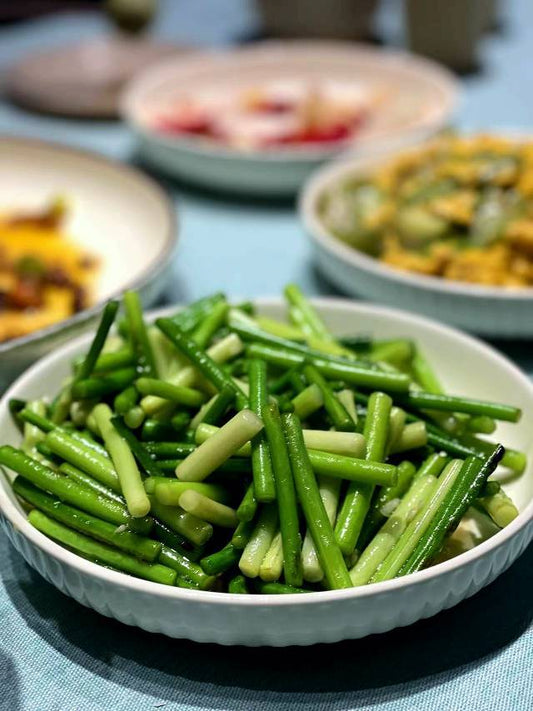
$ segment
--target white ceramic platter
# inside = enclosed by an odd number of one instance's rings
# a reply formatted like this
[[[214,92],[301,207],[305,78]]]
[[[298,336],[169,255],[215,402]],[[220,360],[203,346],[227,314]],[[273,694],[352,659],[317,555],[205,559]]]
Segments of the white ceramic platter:
[[[502,482],[522,513],[506,528],[468,553],[439,565],[400,579],[358,588],[301,595],[240,595],[197,591],[163,586],[104,569],[67,551],[33,528],[27,521],[6,480],[0,473],[0,520],[14,546],[34,568],[59,589],[89,607],[125,623],[173,637],[231,645],[303,645],[357,638],[403,626],[452,606],[481,589],[499,575],[522,553],[533,535],[533,384],[511,363],[488,346],[457,331],[407,313],[386,308],[346,301],[322,299],[314,302],[332,330],[338,334],[366,333],[381,338],[410,337],[418,342],[435,367],[449,391],[506,402],[523,408],[524,416],[518,425],[500,424],[495,437],[529,454],[530,465],[522,477]],[[34,398],[55,393],[68,371],[72,358],[86,349],[91,337],[85,334],[37,363],[18,379],[0,403],[0,429],[3,443],[18,445],[21,438],[8,413],[8,398]],[[279,299],[258,301],[262,313],[279,319],[285,310]]]
[[[367,174],[396,155],[398,149],[390,149],[373,156],[355,157],[337,162],[316,172],[305,185],[300,196],[299,211],[318,266],[324,275],[344,293],[416,312],[484,336],[521,339],[533,337],[533,288],[498,288],[448,280],[394,269],[344,243],[328,230],[319,216],[320,199],[326,192],[349,177]]]
[[[381,102],[349,148],[361,153],[371,152],[381,145],[402,145],[418,137],[432,134],[448,122],[457,101],[457,83],[449,72],[432,62],[403,52],[378,50],[355,44],[313,41],[266,42],[225,52],[214,52],[166,61],[151,67],[134,79],[123,96],[123,116],[136,134],[140,152],[146,161],[170,174],[207,187],[267,196],[293,194],[310,173],[321,163],[339,153],[342,147],[290,148],[279,150],[246,151],[231,149],[200,139],[164,135],[153,128],[153,119],[177,99],[199,88],[227,85],[230,90],[260,86],[267,81],[293,78],[320,82],[330,79],[347,80],[380,94]]]
[[[162,190],[151,180],[134,169],[91,153],[54,144],[5,136],[0,139],[0,206],[1,210],[40,208],[58,194],[66,196],[70,207],[65,230],[70,236],[101,259],[102,265],[97,283],[95,305],[58,324],[0,344],[0,389],[32,362],[90,324],[99,311],[101,303],[129,288],[139,289],[146,305],[153,304],[165,287],[165,272],[175,248],[177,236],[174,209]]]

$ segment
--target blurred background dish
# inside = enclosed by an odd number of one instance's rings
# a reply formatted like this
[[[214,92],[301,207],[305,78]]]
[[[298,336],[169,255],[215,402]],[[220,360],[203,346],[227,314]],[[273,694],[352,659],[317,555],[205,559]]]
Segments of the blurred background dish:
[[[450,120],[457,98],[457,83],[447,71],[429,61],[402,52],[380,51],[360,45],[302,41],[298,42],[268,42],[225,52],[166,61],[152,67],[132,81],[124,95],[123,114],[138,138],[140,154],[146,161],[170,174],[198,184],[224,190],[267,195],[281,195],[293,193],[305,178],[322,162],[348,149],[366,153],[385,145],[403,145],[417,138],[433,134]]]
[[[533,337],[533,224],[530,219],[533,207],[529,186],[531,145],[524,140],[488,137],[444,138],[410,151],[385,151],[381,155],[340,162],[317,173],[304,188],[300,203],[300,214],[310,238],[319,270],[345,293],[404,307],[487,336],[511,338]]]
[[[184,48],[178,48],[170,44],[155,44],[125,37],[117,37],[112,40],[103,37],[88,43],[65,46],[35,53],[23,58],[8,70],[5,80],[5,88],[12,101],[23,107],[40,112],[80,118],[116,119],[118,112],[119,96],[126,82],[139,71],[155,61],[159,61],[164,57],[189,52]]]
[[[164,193],[156,184],[133,169],[110,161],[93,154],[43,142],[4,137],[0,141],[0,182],[2,186],[2,213],[41,211],[55,195],[67,195],[69,208],[65,221],[65,230],[75,244],[98,260],[100,269],[94,284],[93,305],[60,322],[0,343],[0,357],[1,361],[0,388],[34,360],[90,325],[104,301],[130,287],[139,289],[146,305],[154,303],[165,288],[165,274],[176,243],[174,211]]]
[[[23,56],[10,65],[4,77],[4,90],[13,102],[30,110],[68,117],[108,119],[118,117],[120,95],[127,81],[150,64],[169,56],[182,54],[191,51],[187,47],[168,42],[155,41],[146,37],[146,31],[155,18],[158,4],[156,0],[108,0],[102,5],[109,26],[97,38],[33,52]],[[52,9],[52,2],[35,3],[34,11]],[[31,6],[24,1],[17,3],[19,13],[31,12]],[[8,19],[11,15],[0,1],[0,19]],[[17,9],[10,8],[14,16]]]
[[[68,199],[63,196],[56,196],[40,210],[28,210],[21,206],[0,214],[0,342],[25,336],[37,330],[57,323],[93,305],[99,274],[101,260],[93,253],[75,242],[65,230],[65,224],[69,214]]]

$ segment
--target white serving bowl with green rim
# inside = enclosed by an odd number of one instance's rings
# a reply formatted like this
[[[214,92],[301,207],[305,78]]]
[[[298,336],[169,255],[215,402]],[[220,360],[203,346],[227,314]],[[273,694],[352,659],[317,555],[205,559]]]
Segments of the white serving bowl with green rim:
[[[522,408],[524,414],[519,424],[500,423],[494,437],[528,453],[530,463],[523,476],[510,478],[501,471],[502,483],[522,513],[504,529],[475,548],[451,560],[399,579],[352,589],[291,595],[243,595],[189,590],[155,584],[100,567],[59,546],[29,524],[9,485],[7,475],[0,474],[0,519],[7,536],[29,564],[58,589],[104,615],[144,629],[174,637],[227,645],[272,646],[303,645],[357,638],[386,631],[429,617],[471,596],[506,570],[533,538],[533,384],[516,366],[490,347],[458,331],[408,313],[374,305],[329,299],[318,299],[313,302],[333,332],[340,335],[364,333],[380,338],[409,337],[420,345],[450,392],[505,402]],[[8,407],[9,398],[36,398],[53,395],[68,372],[72,359],[86,350],[92,336],[82,335],[35,364],[13,384],[0,403],[0,441],[17,446],[21,436],[11,419]],[[261,314],[282,319],[285,307],[280,299],[264,299],[256,302]],[[174,310],[168,309],[152,315],[159,316]]]

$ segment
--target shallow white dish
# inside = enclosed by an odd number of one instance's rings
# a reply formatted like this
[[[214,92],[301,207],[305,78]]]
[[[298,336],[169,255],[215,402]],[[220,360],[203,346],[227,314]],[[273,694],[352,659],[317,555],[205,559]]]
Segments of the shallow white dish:
[[[0,474],[0,519],[9,538],[28,563],[54,585],[83,604],[125,623],[173,637],[226,644],[286,646],[338,641],[386,631],[431,616],[473,594],[500,574],[521,554],[533,536],[533,470],[531,462],[524,476],[504,484],[522,513],[508,527],[474,549],[455,559],[404,578],[355,589],[321,592],[306,595],[256,596],[194,591],[146,582],[104,569],[69,552],[47,538],[28,523],[5,478]],[[533,462],[533,385],[522,372],[491,348],[459,332],[416,316],[386,308],[331,299],[319,299],[314,302],[332,329],[339,334],[361,332],[375,334],[377,338],[412,337],[421,345],[450,391],[507,402],[522,408],[524,415],[519,425],[501,424],[497,431],[508,445],[526,451]],[[13,385],[0,403],[0,429],[3,443],[19,444],[20,436],[8,413],[8,398],[34,398],[54,393],[69,370],[70,360],[86,348],[91,336],[84,335],[35,364]],[[280,318],[285,310],[279,299],[259,300],[258,305],[264,314]]]
[[[398,149],[387,149],[376,155],[343,160],[319,170],[305,185],[300,195],[299,213],[311,243],[317,265],[323,274],[342,291],[348,294],[410,310],[485,336],[504,338],[533,338],[533,288],[505,289],[448,280],[394,269],[344,243],[327,229],[319,215],[318,208],[321,197],[326,191],[349,176],[364,175],[395,155]]]
[[[102,263],[95,294],[95,305],[61,322],[23,337],[0,343],[0,391],[19,373],[32,362],[90,325],[106,300],[130,288],[139,290],[146,306],[153,304],[165,287],[165,273],[176,245],[177,229],[174,209],[163,190],[137,170],[89,152],[40,141],[5,136],[0,138],[1,210],[40,208],[54,195],[64,195],[69,202],[69,215],[64,229],[73,239],[100,258]]]
[[[208,187],[268,196],[293,194],[318,165],[345,150],[347,146],[304,148],[247,152],[223,147],[204,140],[164,135],[152,127],[152,120],[162,108],[168,107],[177,97],[198,88],[222,84],[234,89],[260,85],[269,80],[294,77],[306,80],[344,79],[384,90],[386,97],[354,140],[353,150],[363,153],[375,150],[379,145],[404,145],[415,138],[432,134],[448,122],[457,101],[457,83],[449,72],[431,61],[402,52],[378,50],[353,43],[310,41],[271,41],[229,51],[205,53],[166,61],[151,67],[134,79],[125,92],[122,104],[123,115],[136,135],[141,156],[148,162],[174,176]]]

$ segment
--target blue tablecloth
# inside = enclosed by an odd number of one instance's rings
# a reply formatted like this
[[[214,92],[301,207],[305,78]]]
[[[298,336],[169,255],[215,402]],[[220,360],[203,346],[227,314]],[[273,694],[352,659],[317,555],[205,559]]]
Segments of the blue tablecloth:
[[[54,589],[29,568],[0,535],[0,709],[7,711],[145,711],[158,708],[171,709],[308,711],[362,709],[413,711],[521,711],[531,708],[533,696],[532,566],[533,551],[531,547],[506,574],[472,599],[428,621],[381,636],[325,647],[283,650],[228,649],[171,640],[131,629],[86,610]],[[179,207],[182,236],[166,301],[185,301],[219,288],[234,296],[277,294],[287,281],[298,281],[309,293],[334,293],[313,271],[306,243],[291,204],[277,205],[215,197],[166,182]],[[533,14],[529,0],[509,0],[505,27],[483,47],[483,73],[464,79],[464,99],[456,121],[461,126],[532,127],[533,95],[529,90],[530,62],[533,43]],[[252,7],[246,0],[167,0],[163,5],[155,32],[163,37],[213,45],[248,39],[258,30]],[[130,138],[124,127],[113,123],[68,121],[33,115],[0,103],[0,132],[42,137],[91,148],[124,160],[132,158]],[[104,22],[94,14],[75,14],[45,19],[23,25],[0,28],[0,65],[5,65],[25,52],[96,35],[104,29]],[[394,43],[400,41],[397,2],[384,2],[378,21],[381,29]],[[527,344],[495,344],[533,374],[533,360]]]

